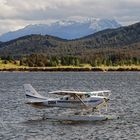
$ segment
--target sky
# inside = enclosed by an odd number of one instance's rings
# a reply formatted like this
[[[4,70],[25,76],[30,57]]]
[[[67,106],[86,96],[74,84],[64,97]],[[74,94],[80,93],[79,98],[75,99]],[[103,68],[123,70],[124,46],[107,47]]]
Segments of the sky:
[[[103,18],[114,19],[116,20],[123,25],[127,25],[135,23],[140,21],[140,0],[0,0],[0,34],[2,34],[9,31],[13,31],[24,27],[30,24],[44,24],[53,22],[57,20],[73,18],[75,19],[77,18],[88,17]]]

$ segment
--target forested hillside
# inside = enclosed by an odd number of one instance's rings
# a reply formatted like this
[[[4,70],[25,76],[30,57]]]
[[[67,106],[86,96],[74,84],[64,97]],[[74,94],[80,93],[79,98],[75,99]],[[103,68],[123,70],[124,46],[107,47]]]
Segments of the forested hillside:
[[[35,57],[36,57],[36,61],[39,56],[39,61],[44,61],[44,57],[47,61],[48,58],[48,63],[44,62],[41,62],[40,66],[41,65],[52,65],[52,61],[50,64],[51,59],[53,62],[54,60],[53,64],[61,65],[64,59],[67,63],[71,64],[88,63],[94,66],[95,65],[108,65],[139,64],[140,60],[140,23],[138,23],[133,25],[125,27],[121,27],[117,29],[110,29],[99,32],[76,40],[66,40],[51,36],[47,35],[44,36],[40,35],[31,35],[22,37],[8,42],[2,43],[0,45],[0,57],[5,58],[9,57],[9,56],[14,58],[15,59],[22,59],[22,61],[24,57],[24,63],[28,64],[29,65],[28,61],[35,61],[35,60],[31,60]],[[36,66],[39,64],[32,64],[30,65]],[[38,62],[30,62],[33,63],[38,63]],[[79,62],[74,62],[74,61],[78,61]]]

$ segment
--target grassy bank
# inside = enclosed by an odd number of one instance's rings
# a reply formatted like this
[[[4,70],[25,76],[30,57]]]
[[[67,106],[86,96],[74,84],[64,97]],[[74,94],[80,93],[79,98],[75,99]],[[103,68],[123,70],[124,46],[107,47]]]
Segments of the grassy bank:
[[[0,60],[0,70],[6,69],[9,70],[7,69],[12,69],[25,68],[25,66],[20,66],[19,61],[13,61],[11,62],[3,60]],[[5,61],[5,62],[4,63],[4,61]]]
[[[0,71],[35,71],[33,72],[40,71],[104,71],[102,72],[109,71],[140,71],[140,66],[134,66],[136,65],[128,66],[110,66],[106,67],[108,66],[94,67],[89,66],[91,65],[86,65],[82,67],[70,66],[65,66],[49,67],[33,67],[21,66],[18,64],[13,64],[9,63],[7,64],[0,64]]]

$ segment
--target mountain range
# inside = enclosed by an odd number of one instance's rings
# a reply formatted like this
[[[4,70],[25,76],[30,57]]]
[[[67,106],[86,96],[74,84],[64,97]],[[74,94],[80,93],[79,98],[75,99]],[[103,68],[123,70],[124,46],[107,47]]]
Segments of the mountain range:
[[[29,25],[21,29],[14,31],[6,33],[0,36],[0,41],[6,42],[20,37],[32,34],[49,35],[56,36],[60,38],[67,39],[74,39],[83,37],[97,32],[106,29],[112,29],[117,28],[121,26],[117,21],[109,19],[105,19],[89,18],[85,18],[80,20],[71,19],[67,19],[54,22],[50,24],[41,24]]]
[[[7,56],[21,57],[34,53],[42,53],[48,56],[63,56],[67,55],[74,56],[87,56],[91,55],[93,56],[99,53],[103,55],[113,54],[117,52],[117,55],[122,53],[127,56],[132,57],[136,57],[140,59],[140,22],[129,26],[120,27],[116,29],[107,29],[78,39],[72,40],[68,40],[48,35],[29,35],[16,39],[6,42],[0,43],[0,57]]]

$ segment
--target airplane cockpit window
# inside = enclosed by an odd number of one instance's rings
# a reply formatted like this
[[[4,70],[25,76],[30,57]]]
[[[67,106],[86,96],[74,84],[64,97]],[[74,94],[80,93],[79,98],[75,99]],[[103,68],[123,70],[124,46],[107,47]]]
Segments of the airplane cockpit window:
[[[69,97],[61,97],[60,100],[69,100]]]
[[[63,97],[61,97],[60,100],[63,100]]]
[[[88,94],[84,95],[88,98],[91,96]]]

